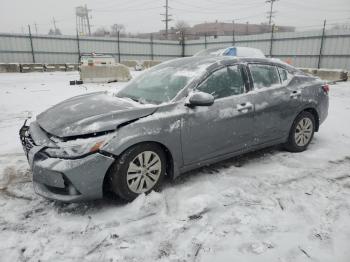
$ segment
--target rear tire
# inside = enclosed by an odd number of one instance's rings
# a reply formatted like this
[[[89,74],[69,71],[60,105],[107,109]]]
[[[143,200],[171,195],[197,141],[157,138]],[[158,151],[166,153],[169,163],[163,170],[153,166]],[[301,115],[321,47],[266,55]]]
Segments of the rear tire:
[[[110,189],[116,194],[125,200],[130,201],[134,200],[139,195],[143,193],[147,194],[152,191],[158,191],[161,185],[166,171],[166,157],[162,148],[156,144],[152,143],[143,143],[127,149],[115,162],[112,166],[109,172]]]
[[[305,151],[312,140],[315,130],[315,120],[314,116],[310,112],[304,111],[298,115],[294,121],[290,131],[287,143],[285,145],[286,150],[290,151],[291,152],[300,152]]]

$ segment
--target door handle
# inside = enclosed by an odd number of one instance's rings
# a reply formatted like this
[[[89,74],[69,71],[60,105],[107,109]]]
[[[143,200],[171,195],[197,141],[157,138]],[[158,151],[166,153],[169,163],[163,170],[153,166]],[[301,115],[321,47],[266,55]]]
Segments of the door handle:
[[[245,102],[245,103],[238,104],[237,106],[237,110],[240,112],[248,112],[248,111],[253,109],[253,104],[249,102]]]
[[[301,91],[299,90],[294,90],[296,91],[292,91],[292,93],[290,95],[291,98],[299,98],[297,97],[301,96]]]

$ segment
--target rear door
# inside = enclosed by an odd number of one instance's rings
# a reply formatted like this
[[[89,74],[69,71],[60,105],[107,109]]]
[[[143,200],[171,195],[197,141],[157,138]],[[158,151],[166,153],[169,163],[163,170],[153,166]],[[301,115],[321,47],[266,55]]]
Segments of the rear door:
[[[253,83],[253,90],[252,92],[254,95],[252,99],[255,107],[254,121],[255,129],[255,143],[259,144],[271,142],[287,136],[289,131],[290,125],[294,116],[295,106],[291,97],[291,92],[287,87],[291,77],[288,72],[285,72],[280,68],[272,64],[254,63],[248,65],[251,79]],[[280,70],[282,77],[280,77]]]
[[[181,132],[183,156],[185,166],[193,163],[210,159],[236,151],[249,146],[253,143],[254,136],[253,117],[253,105],[250,100],[252,96],[246,92],[241,70],[240,66],[232,66],[224,67],[213,72],[198,86],[197,90],[212,94],[215,99],[214,104],[210,106],[199,106],[187,109],[187,114],[184,115],[182,122],[182,134]]]

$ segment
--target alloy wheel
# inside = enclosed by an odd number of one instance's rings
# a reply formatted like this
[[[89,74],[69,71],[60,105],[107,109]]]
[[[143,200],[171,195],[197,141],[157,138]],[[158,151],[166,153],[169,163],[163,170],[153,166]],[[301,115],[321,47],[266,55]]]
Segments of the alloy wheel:
[[[311,119],[306,117],[304,118],[302,118],[298,123],[295,130],[294,139],[295,137],[295,142],[298,146],[302,147],[308,144],[310,141],[312,137],[313,131],[313,123]]]
[[[156,152],[150,151],[144,151],[139,154],[130,162],[128,167],[126,179],[127,179],[127,184],[130,190],[135,193],[140,194],[148,191],[152,189],[157,182],[160,176],[162,168],[162,164],[160,158]]]

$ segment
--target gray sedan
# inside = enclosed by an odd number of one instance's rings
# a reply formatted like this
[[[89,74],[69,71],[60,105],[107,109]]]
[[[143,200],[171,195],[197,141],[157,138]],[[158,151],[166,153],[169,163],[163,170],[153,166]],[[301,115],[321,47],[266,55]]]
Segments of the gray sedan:
[[[98,92],[74,97],[54,106],[37,116],[36,120],[29,125],[24,124],[20,131],[20,137],[32,171],[34,188],[37,193],[47,198],[70,202],[103,198],[104,192],[111,191],[126,200],[132,200],[140,194],[159,189],[165,176],[173,178],[184,172],[254,150],[282,143],[290,152],[300,152],[305,150],[328,113],[328,86],[317,78],[305,74],[295,68],[277,60],[222,57],[189,57],[165,62],[147,71],[132,81],[117,93]]]

